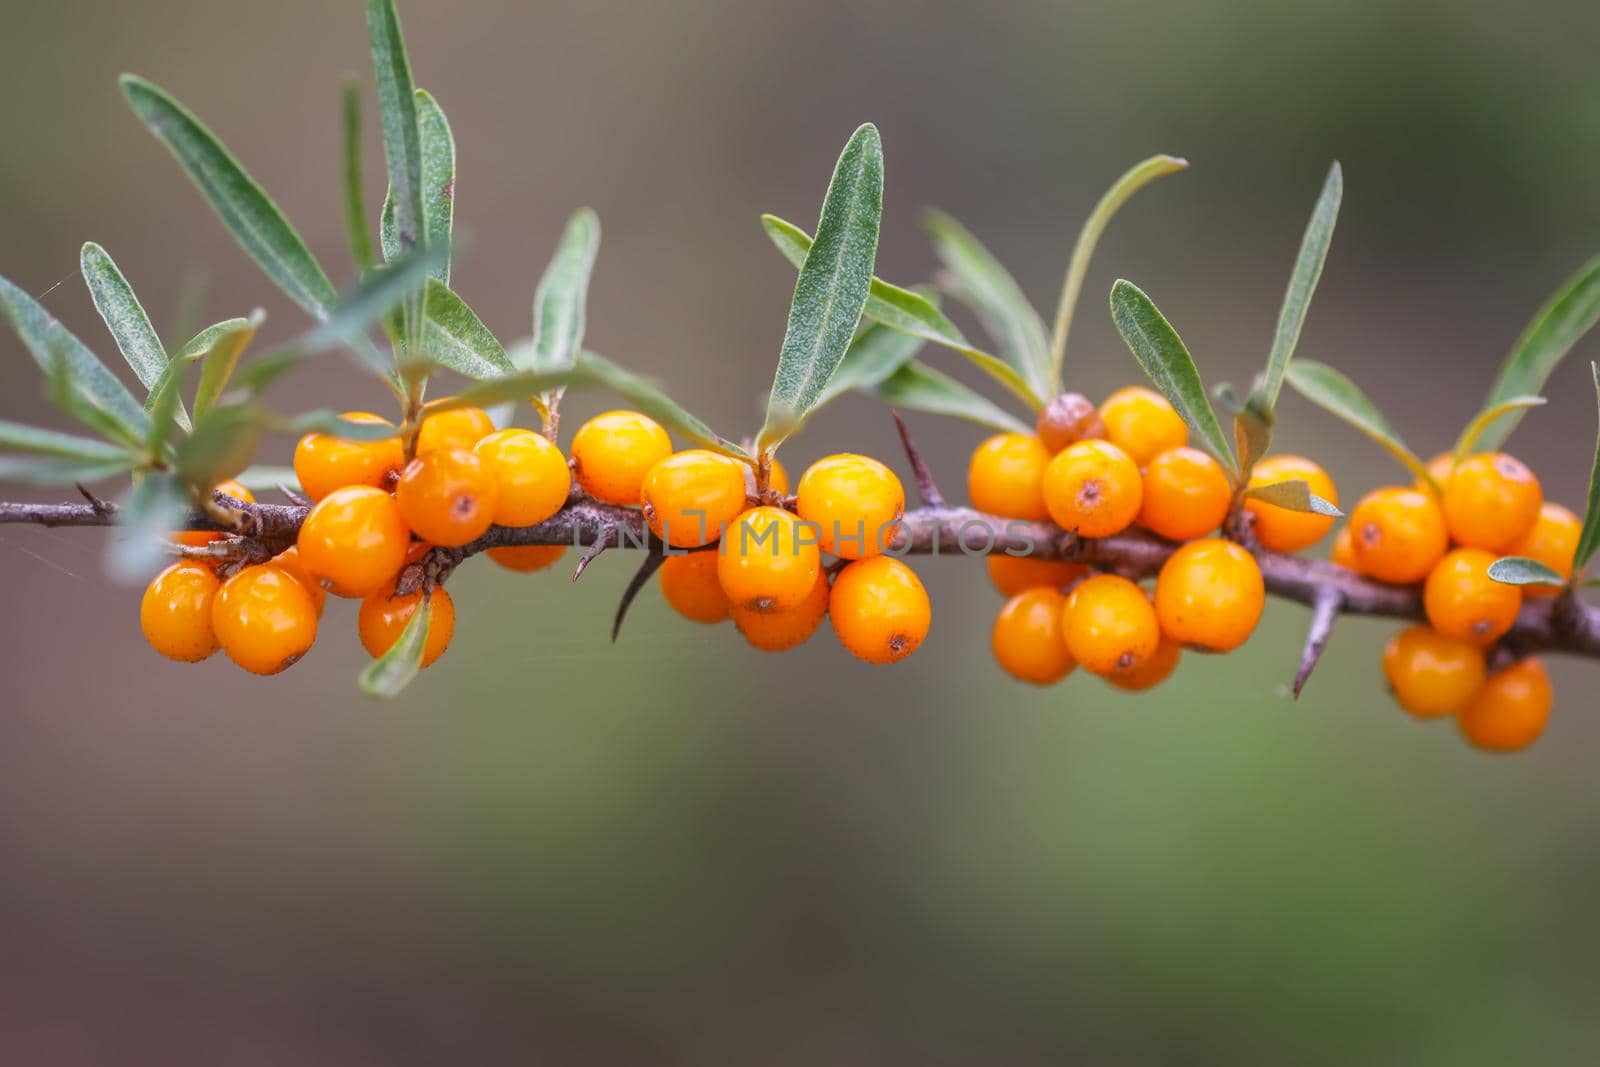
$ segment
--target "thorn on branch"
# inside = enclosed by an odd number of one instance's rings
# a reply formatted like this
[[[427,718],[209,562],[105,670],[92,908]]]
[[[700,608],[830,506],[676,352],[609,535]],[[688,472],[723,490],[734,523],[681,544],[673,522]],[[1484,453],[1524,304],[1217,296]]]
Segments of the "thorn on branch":
[[[913,472],[921,499],[926,506],[941,509],[946,507],[946,502],[936,484],[926,463],[911,437],[904,421],[897,410],[891,409],[891,414],[895,422],[900,438]]]
[[[1312,604],[1313,614],[1306,641],[1292,689],[1294,697],[1298,698],[1327,645],[1334,625],[1343,605],[1343,596],[1338,590],[1325,588],[1317,591]]]
[[[115,506],[101,498],[80,482],[76,483],[76,487],[97,515],[111,516],[115,511]]]
[[[647,555],[623,592],[615,617],[611,633],[611,642],[615,643],[619,635],[622,624],[634,599],[664,562],[665,556],[652,553]]]
[[[602,527],[599,535],[590,545],[586,546],[575,568],[572,578],[572,582],[577,582],[592,561],[608,547],[616,528],[608,523]]]
[[[309,508],[312,503],[309,497],[305,496],[297,491],[282,483],[278,483],[277,487],[281,494],[292,503],[297,506]]]

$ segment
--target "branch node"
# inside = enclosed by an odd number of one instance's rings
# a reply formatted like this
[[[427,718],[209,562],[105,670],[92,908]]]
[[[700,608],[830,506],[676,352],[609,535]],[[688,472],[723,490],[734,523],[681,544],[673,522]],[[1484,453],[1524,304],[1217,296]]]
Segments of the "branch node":
[[[895,422],[898,432],[916,481],[920,497],[925,505],[932,508],[943,509],[947,504],[936,484],[925,461],[913,440],[903,419],[897,410],[891,408],[890,412]]]

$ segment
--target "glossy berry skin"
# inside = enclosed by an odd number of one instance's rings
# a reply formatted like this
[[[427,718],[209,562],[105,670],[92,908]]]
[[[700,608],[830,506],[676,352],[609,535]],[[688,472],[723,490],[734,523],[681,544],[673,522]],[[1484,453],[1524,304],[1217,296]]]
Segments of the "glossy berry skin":
[[[369,486],[351,486],[334,491],[314,506],[307,515],[296,538],[299,557],[305,571],[328,584],[328,588],[337,595],[360,598],[373,593],[392,580],[405,563],[411,534],[392,495]]]
[[[794,648],[808,640],[820,626],[828,611],[830,598],[830,588],[826,573],[820,570],[810,593],[798,606],[779,612],[763,613],[735,607],[731,612],[734,623],[750,645],[763,651],[778,652]]]
[[[904,512],[905,498],[903,486],[892,470],[873,458],[851,454],[828,456],[811,465],[802,476],[798,485],[796,510],[803,520],[816,524],[820,532],[821,551],[852,561],[881,553],[886,543],[892,543],[897,530],[894,525]]]
[[[1418,718],[1435,718],[1458,713],[1468,705],[1484,687],[1487,671],[1484,652],[1474,644],[1442,635],[1427,625],[1416,624],[1398,633],[1389,641],[1383,656],[1384,673],[1397,701],[1404,710]]]
[[[1143,484],[1139,469],[1133,460],[1117,446],[1106,441],[1092,440],[1075,443],[1051,459],[1044,472],[1043,491],[1050,518],[1064,529],[1087,538],[1109,537],[1126,529],[1139,514],[1143,499]]]
[[[520,573],[532,573],[549,568],[561,558],[567,548],[563,544],[550,546],[507,546],[489,549],[487,554],[492,561],[503,568]]]
[[[140,625],[146,640],[161,656],[180,662],[200,662],[215,653],[219,647],[212,623],[212,604],[221,582],[211,568],[196,560],[181,560],[162,571],[148,586],[140,604]]]
[[[299,554],[298,547],[293,545],[271,559],[272,564],[288,573],[301,583],[311,597],[318,617],[322,615],[326,598],[326,591],[320,581],[305,568]]]
[[[1003,433],[988,438],[974,451],[969,462],[967,480],[969,500],[975,509],[994,515],[1030,521],[1045,521],[1050,517],[1043,498],[1042,475],[1051,455],[1035,436],[1015,433]]]
[[[1175,541],[1187,541],[1216,531],[1226,517],[1232,500],[1232,487],[1226,474],[1216,460],[1203,451],[1186,446],[1159,453],[1145,467],[1142,478],[1142,501],[1138,519],[1140,525],[1161,537]]]
[[[991,581],[999,592],[1009,598],[1031,588],[1040,587],[1063,590],[1088,572],[1088,567],[1083,564],[1024,556],[1012,556],[1001,553],[994,553],[986,557],[986,568]]]
[[[391,582],[383,589],[363,599],[358,615],[358,632],[362,645],[373,658],[381,657],[397,642],[425,596],[420,590],[406,595],[397,595]],[[441,587],[435,587],[430,595],[431,611],[420,667],[427,668],[448,649],[455,627],[455,610],[449,593]]]
[[[447,449],[471,450],[484,439],[495,432],[494,424],[487,412],[480,408],[468,406],[446,410],[427,416],[418,431],[415,453],[419,456],[435,451]]]
[[[768,487],[770,491],[783,496],[791,495],[791,481],[786,468],[780,461],[772,459],[768,476]]]
[[[912,654],[925,639],[931,624],[931,604],[922,584],[912,569],[898,559],[881,555],[851,562],[835,577],[828,609],[835,631],[844,647],[853,655],[869,663],[884,664],[897,662]]]
[[[665,598],[675,611],[693,621],[709,624],[719,623],[730,617],[731,604],[717,577],[717,552],[708,550],[684,555],[667,556],[663,561],[659,574],[660,587]]]
[[[1355,557],[1353,535],[1348,522],[1336,534],[1330,550],[1330,561],[1355,573],[1361,573],[1359,560]]]
[[[1448,486],[1455,467],[1454,452],[1444,452],[1435,455],[1425,465],[1426,470],[1441,491]],[[1433,487],[1424,479],[1419,476],[1415,481],[1413,487],[1421,491],[1433,491]]]
[[[1159,453],[1185,445],[1188,439],[1188,428],[1166,398],[1148,388],[1133,386],[1116,391],[1102,403],[1099,411],[1105,430],[1105,437],[1132,458],[1136,465],[1142,467]]]
[[[1456,718],[1464,737],[1475,746],[1486,751],[1505,752],[1516,751],[1530,746],[1543,732],[1551,710],[1553,695],[1548,675],[1541,661],[1530,657],[1491,676],[1481,691]]]
[[[1039,440],[1052,455],[1081,440],[1103,438],[1107,430],[1098,410],[1086,397],[1078,393],[1064,393],[1050,400],[1040,412],[1036,421],[1036,433]]]
[[[300,581],[284,570],[269,563],[245,568],[223,583],[212,603],[212,624],[223,651],[238,666],[257,675],[275,675],[298,661],[313,645],[317,631],[317,614],[312,598]]]
[[[302,436],[295,448],[293,466],[302,491],[315,502],[346,486],[366,486],[383,489],[405,464],[403,448],[397,436],[374,441],[352,441],[327,434],[313,433]],[[346,412],[341,417],[352,422],[389,424],[387,420],[368,412]]]
[[[581,426],[571,444],[571,454],[576,478],[584,493],[602,502],[619,506],[633,506],[639,503],[643,479],[651,467],[672,453],[671,440],[664,428],[645,415],[630,411],[611,411],[594,417]]]
[[[527,429],[513,428],[488,434],[473,447],[473,451],[487,466],[498,488],[492,520],[493,525],[513,527],[535,525],[555,515],[564,505],[571,491],[572,479],[566,459],[558,448],[543,436]]]
[[[1540,483],[1528,468],[1515,458],[1503,453],[1484,453],[1469,457],[1457,466],[1446,487],[1442,501],[1443,512],[1450,537],[1460,545],[1501,553],[1526,536],[1538,519],[1543,499]]]
[[[1182,648],[1180,643],[1163,635],[1154,654],[1142,664],[1129,671],[1108,676],[1107,680],[1114,686],[1125,691],[1140,692],[1149,690],[1167,679],[1175,670],[1181,658]]]
[[[170,536],[170,540],[177,544],[196,547],[211,543],[223,537],[222,533],[214,531],[187,530],[174,532]],[[246,487],[234,480],[226,480],[216,485],[214,491],[243,502],[252,504],[256,502],[256,498]]]
[[[1163,633],[1184,645],[1201,651],[1225,652],[1241,646],[1252,633],[1261,616],[1265,600],[1264,582],[1256,559],[1240,545],[1219,538],[1189,542],[1172,554],[1159,572],[1155,595],[1155,607]]]
[[[652,532],[674,547],[693,548],[715,542],[746,507],[745,465],[725,456],[706,450],[694,449],[673,454],[654,464],[646,474],[641,486],[641,500],[645,517]]]
[[[800,605],[812,591],[821,565],[815,530],[781,508],[762,506],[745,511],[729,528],[718,549],[717,576],[734,607],[760,612],[782,611]]]
[[[1567,580],[1571,579],[1574,555],[1581,536],[1582,522],[1574,513],[1559,504],[1545,502],[1534,525],[1526,535],[1507,550],[1506,555],[1530,558],[1543,563]],[[1561,587],[1552,585],[1529,585],[1521,587],[1525,597],[1542,598],[1553,597],[1561,591]]]
[[[1430,573],[1424,587],[1424,605],[1427,616],[1434,629],[1446,636],[1484,646],[1490,645],[1514,625],[1522,603],[1522,592],[1519,587],[1492,581],[1487,570],[1497,558],[1496,554],[1479,549],[1459,548],[1450,551]]]
[[[1334,517],[1293,511],[1260,500],[1246,498],[1244,506],[1254,517],[1254,533],[1261,545],[1269,550],[1283,553],[1300,551],[1318,542],[1332,528]],[[1333,505],[1339,504],[1335,483],[1320,466],[1308,459],[1292,455],[1266,456],[1255,465],[1248,483],[1250,487],[1262,487],[1289,481],[1304,481],[1312,493]]]
[[[1055,590],[1041,587],[1026,590],[1011,598],[999,612],[991,632],[991,650],[998,664],[1016,679],[1036,685],[1050,685],[1067,676],[1076,665],[1066,645],[1063,629],[1063,618],[1067,597]]]
[[[1162,634],[1148,595],[1134,583],[1120,576],[1096,575],[1080,583],[1066,599],[1062,619],[1062,632],[1068,652],[1078,664],[1091,673],[1103,676],[1133,673],[1156,653]]]
[[[1398,584],[1410,584],[1423,580],[1450,547],[1442,509],[1431,494],[1409,488],[1385,487],[1368,493],[1351,513],[1352,547],[1361,572],[1382,581]]]
[[[498,485],[489,465],[474,452],[448,447],[422,454],[405,467],[395,491],[395,498],[405,522],[418,537],[432,544],[445,547],[458,547],[476,539],[490,528],[498,501]]]

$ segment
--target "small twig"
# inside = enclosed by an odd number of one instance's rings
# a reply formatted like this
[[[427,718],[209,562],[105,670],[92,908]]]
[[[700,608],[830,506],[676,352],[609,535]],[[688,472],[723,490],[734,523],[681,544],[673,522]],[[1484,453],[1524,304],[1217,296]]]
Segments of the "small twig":
[[[890,412],[894,420],[904,449],[906,453],[914,475],[922,502],[927,506],[933,508],[945,508],[946,503],[932,476],[931,472],[913,440],[903,419],[897,411],[892,408]]]
[[[313,502],[307,497],[286,485],[282,483],[278,483],[277,488],[283,496],[296,506],[309,508]]]
[[[1343,604],[1343,596],[1336,588],[1321,588],[1315,595],[1312,605],[1313,615],[1298,669],[1292,687],[1293,695],[1297,699],[1328,644],[1332,630]]]
[[[615,643],[619,635],[622,624],[633,601],[665,561],[666,557],[660,554],[652,553],[647,555],[623,592],[615,617],[611,633],[611,641]]]

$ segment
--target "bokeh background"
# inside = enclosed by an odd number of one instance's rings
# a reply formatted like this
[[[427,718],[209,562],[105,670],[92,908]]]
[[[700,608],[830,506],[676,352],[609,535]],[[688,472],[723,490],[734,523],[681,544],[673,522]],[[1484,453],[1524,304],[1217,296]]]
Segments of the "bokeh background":
[[[1285,694],[1307,611],[1274,604],[1248,649],[1225,659],[1190,657],[1161,691],[1131,698],[1083,676],[1043,692],[1008,681],[987,657],[997,599],[978,566],[952,558],[918,565],[937,606],[928,644],[897,669],[859,665],[827,634],[781,658],[680,619],[649,589],[614,647],[605,632],[633,561],[607,555],[575,586],[561,573],[512,578],[481,561],[456,577],[457,647],[392,705],[359,697],[353,611],[333,604],[314,655],[274,680],[159,660],[138,637],[137,592],[102,578],[99,532],[0,529],[0,1061],[37,1064],[718,1063],[1592,1062],[1600,1039],[1595,667],[1557,664],[1558,709],[1544,741],[1517,759],[1474,754],[1447,723],[1413,723],[1386,698],[1377,661],[1391,624],[1346,619],[1302,701]],[[837,149],[860,120],[882,127],[888,179],[880,274],[908,283],[932,272],[917,215],[934,204],[967,221],[1049,313],[1075,228],[1110,178],[1152,151],[1187,155],[1194,168],[1142,192],[1103,243],[1073,339],[1071,381],[1094,397],[1138,375],[1103,307],[1113,277],[1136,279],[1177,324],[1210,380],[1246,381],[1263,359],[1299,234],[1330,158],[1346,167],[1344,214],[1301,350],[1351,372],[1422,452],[1450,442],[1535,306],[1600,245],[1600,86],[1592,64],[1600,7],[1585,2],[1115,3],[538,3],[401,3],[417,76],[448,110],[459,143],[458,225],[472,240],[456,284],[503,338],[526,333],[532,287],[571,208],[592,204],[606,225],[590,310],[593,347],[667,382],[676,397],[730,436],[756,427],[794,277],[760,232],[761,210],[812,223]],[[81,241],[104,243],[165,329],[193,292],[205,322],[266,307],[269,338],[291,336],[303,320],[241,254],[172,162],[126,111],[113,79],[132,69],[170,88],[215,128],[283,206],[338,282],[348,281],[338,210],[338,89],[345,72],[367,75],[360,4],[194,0],[4,2],[0,54],[0,268],[115,360],[75,270]],[[1580,506],[1594,430],[1589,340],[1512,442],[1556,499]],[[1373,445],[1286,393],[1280,443],[1323,459],[1349,499],[1397,472]],[[785,450],[791,469],[838,449],[900,459],[885,411],[848,397]],[[0,337],[0,416],[60,425],[19,342]],[[379,407],[385,394],[335,359],[289,382],[280,401]],[[949,491],[958,489],[978,428],[921,417],[911,423]],[[369,197],[382,196],[376,122],[369,123]],[[565,409],[570,427],[608,401],[579,394]]]

